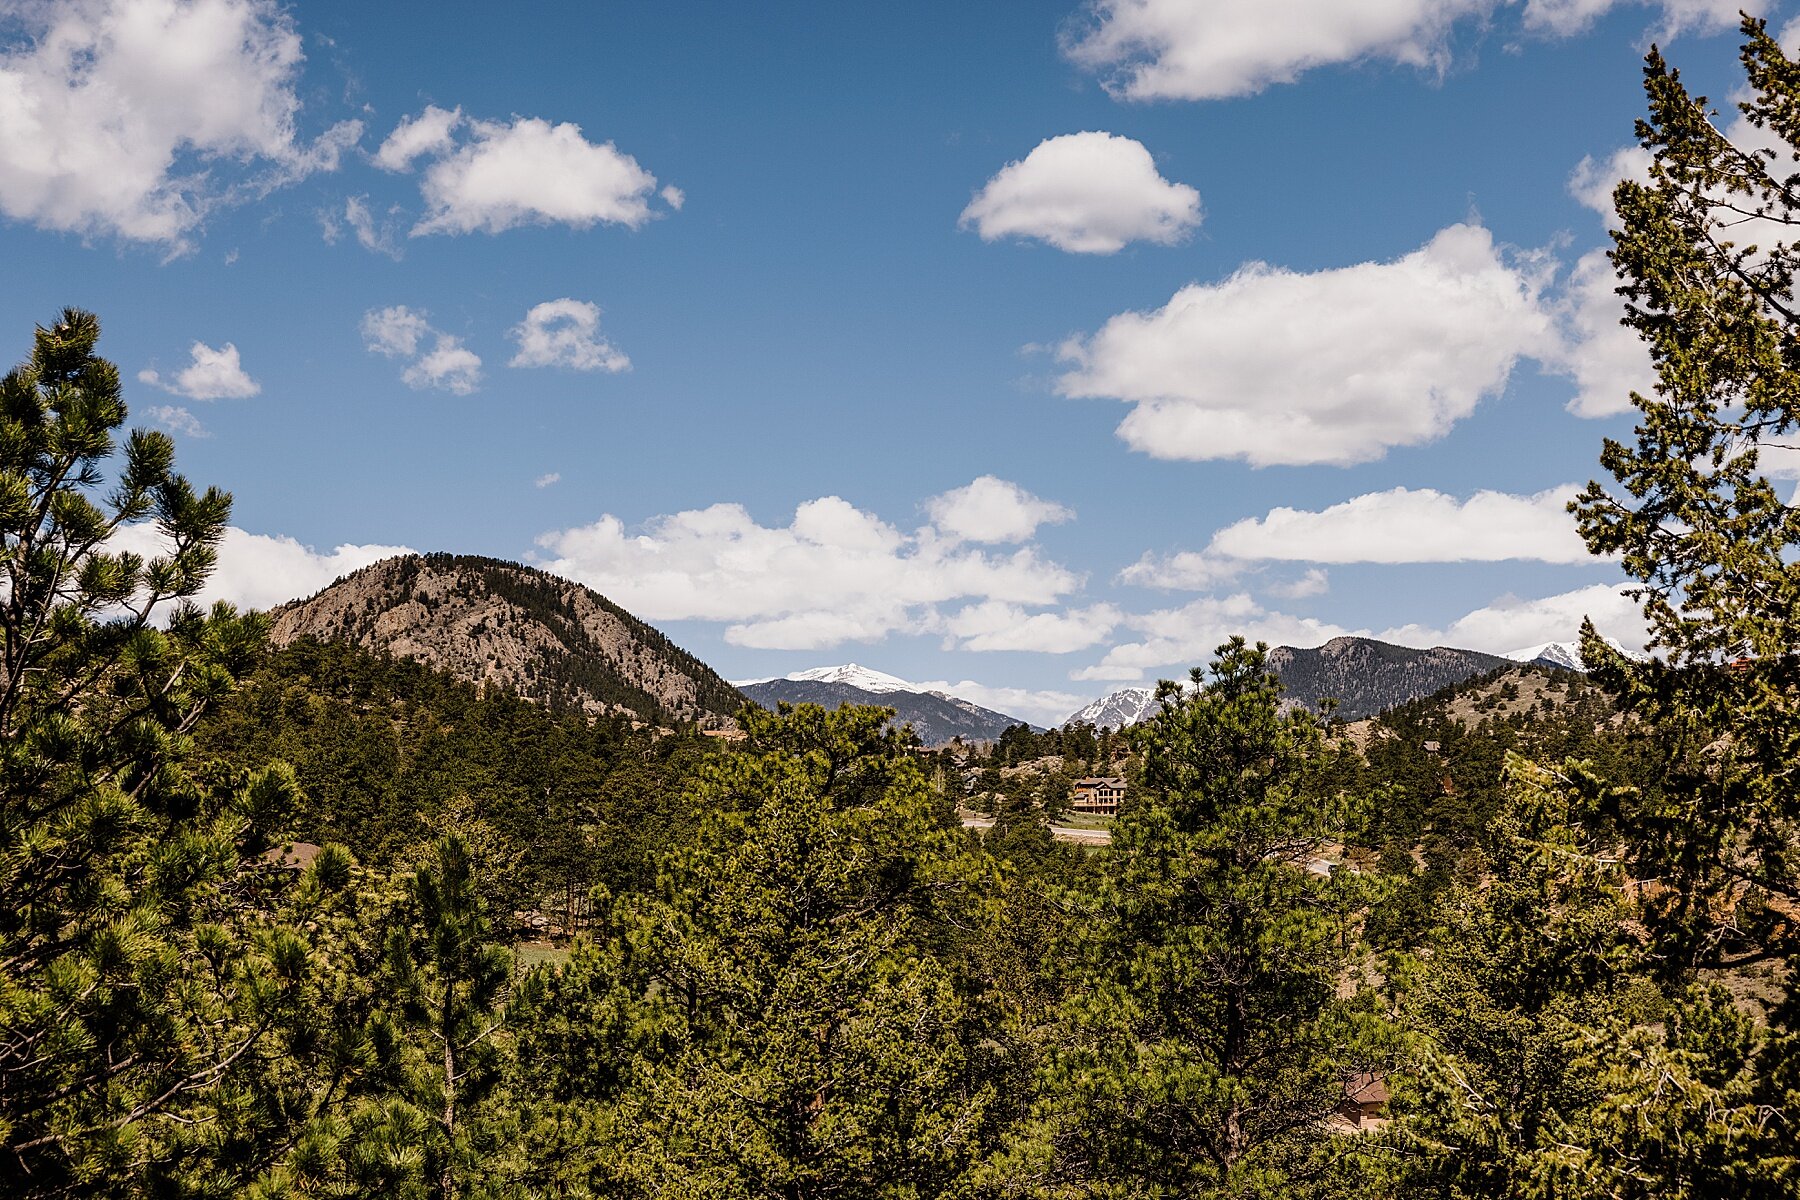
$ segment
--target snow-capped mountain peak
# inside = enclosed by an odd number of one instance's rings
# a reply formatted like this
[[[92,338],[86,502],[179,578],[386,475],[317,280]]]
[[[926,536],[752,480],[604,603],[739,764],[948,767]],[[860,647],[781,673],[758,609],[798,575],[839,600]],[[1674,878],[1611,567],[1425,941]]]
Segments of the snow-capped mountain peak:
[[[1578,642],[1549,642],[1507,652],[1503,657],[1519,662],[1554,666],[1583,672],[1585,668]],[[1604,638],[1608,645],[1628,658],[1641,660],[1644,656],[1640,653],[1631,650],[1615,639]]]
[[[919,691],[917,685],[898,677],[852,663],[835,666],[814,668],[789,674],[786,678],[798,681],[813,681],[845,684],[869,692]]]
[[[916,692],[920,690],[918,686],[901,678],[852,663],[807,669],[779,677],[787,680],[845,684],[871,693]],[[733,681],[733,686],[742,687],[771,681],[768,679]]]
[[[1062,722],[1064,726],[1075,723],[1091,724],[1099,728],[1121,728],[1144,720],[1156,708],[1155,689],[1136,687],[1121,689],[1093,702],[1072,714]]]

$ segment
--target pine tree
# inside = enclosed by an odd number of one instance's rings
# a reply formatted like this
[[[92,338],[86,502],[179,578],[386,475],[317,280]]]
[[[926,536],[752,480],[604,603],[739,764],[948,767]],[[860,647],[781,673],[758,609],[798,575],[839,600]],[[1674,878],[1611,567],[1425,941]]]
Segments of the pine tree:
[[[96,355],[98,320],[72,309],[37,334],[30,361],[0,379],[0,867],[0,1195],[33,1196],[234,1191],[266,1173],[330,1089],[293,1067],[292,1046],[309,1040],[343,1046],[321,1000],[332,984],[317,973],[316,951],[349,873],[342,855],[327,853],[290,889],[259,860],[294,804],[293,775],[280,767],[209,778],[189,769],[189,732],[200,713],[229,692],[254,661],[267,633],[265,620],[219,605],[204,613],[189,602],[206,581],[231,503],[216,489],[197,494],[172,468],[172,445],[164,434],[132,432],[113,488],[96,502],[125,412],[116,367]],[[168,550],[151,558],[108,548],[119,529],[143,522],[159,531]]]
[[[1583,655],[1648,744],[1644,787],[1601,785],[1579,764],[1555,772],[1515,767],[1513,805],[1564,810],[1553,822],[1503,825],[1484,890],[1465,888],[1423,989],[1424,1090],[1416,1129],[1440,1131],[1444,1153],[1465,1163],[1422,1195],[1789,1196],[1800,1183],[1800,1063],[1796,1054],[1800,816],[1792,775],[1800,754],[1800,510],[1784,504],[1762,468],[1800,426],[1800,314],[1793,306],[1800,196],[1800,72],[1758,20],[1745,18],[1743,60],[1751,88],[1730,131],[1653,48],[1645,64],[1648,113],[1636,130],[1652,161],[1647,179],[1617,186],[1613,260],[1622,280],[1626,323],[1646,340],[1659,379],[1650,393],[1631,396],[1639,415],[1633,444],[1607,439],[1601,459],[1614,484],[1590,483],[1572,507],[1591,550],[1619,556],[1649,619],[1656,659],[1629,662],[1584,626]],[[1769,1008],[1738,1001],[1725,989],[1772,965],[1785,995]],[[1547,972],[1537,969],[1583,943],[1593,953]],[[1476,962],[1500,953],[1518,966],[1484,975]],[[1618,931],[1627,916],[1642,937],[1635,949]]]
[[[1791,564],[1800,539],[1800,508],[1788,507],[1760,468],[1800,427],[1800,320],[1791,297],[1800,249],[1789,236],[1800,220],[1800,72],[1758,20],[1746,20],[1743,59],[1752,93],[1739,107],[1750,135],[1741,146],[1720,130],[1704,98],[1691,95],[1660,54],[1652,50],[1644,72],[1649,115],[1638,123],[1638,138],[1653,158],[1649,181],[1621,183],[1613,195],[1620,222],[1612,253],[1628,303],[1624,320],[1646,340],[1659,377],[1653,394],[1632,396],[1640,414],[1634,445],[1607,439],[1601,460],[1618,485],[1590,484],[1575,505],[1582,533],[1595,553],[1620,555],[1650,621],[1661,662],[1633,667],[1589,634],[1583,652],[1626,709],[1656,728],[1669,762],[1666,778],[1626,817],[1643,870],[1673,884],[1648,909],[1676,972],[1792,953],[1793,925],[1771,908],[1800,903],[1800,818],[1790,780],[1800,753],[1800,577]]]
[[[931,947],[940,925],[966,906],[983,873],[907,750],[906,735],[883,731],[891,710],[800,706],[775,713],[745,709],[746,749],[727,754],[701,775],[695,793],[714,813],[693,844],[666,857],[657,894],[616,913],[618,970],[594,975],[603,987],[629,976],[644,1044],[618,1106],[621,1170],[644,1194],[675,1197],[907,1197],[942,1194],[959,1177],[977,1148],[991,1094],[978,1069],[965,1002]]]
[[[1323,749],[1317,723],[1305,711],[1282,711],[1279,682],[1267,671],[1265,649],[1236,639],[1222,646],[1209,674],[1194,670],[1191,690],[1165,682],[1159,689],[1160,709],[1135,732],[1143,763],[1143,794],[1119,819],[1095,889],[1076,898],[1087,916],[1061,1033],[1054,1033],[1034,1120],[991,1174],[1001,1191],[1049,1196],[1198,1197],[1292,1196],[1317,1175],[1327,1150],[1329,1120],[1365,1059],[1359,1005],[1336,996],[1349,965],[1330,893],[1349,884],[1308,871],[1327,831],[1328,807],[1311,786]]]
[[[495,1101],[507,1066],[506,1008],[512,974],[511,952],[491,941],[491,927],[468,849],[454,834],[435,843],[430,859],[407,883],[407,901],[386,938],[383,986],[393,998],[396,1035],[407,1044],[399,1056],[403,1072],[399,1090],[405,1109],[389,1106],[385,1120],[416,1136],[420,1181],[434,1200],[455,1200],[460,1196],[496,1194],[496,1169],[507,1145],[506,1120]]]

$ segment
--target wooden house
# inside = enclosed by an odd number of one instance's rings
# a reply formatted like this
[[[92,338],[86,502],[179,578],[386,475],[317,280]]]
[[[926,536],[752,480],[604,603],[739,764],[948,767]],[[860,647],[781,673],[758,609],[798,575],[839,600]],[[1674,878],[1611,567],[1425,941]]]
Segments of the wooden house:
[[[1107,816],[1116,815],[1120,804],[1124,798],[1126,782],[1123,776],[1107,777],[1086,777],[1076,780],[1073,785],[1072,809],[1076,812]]]

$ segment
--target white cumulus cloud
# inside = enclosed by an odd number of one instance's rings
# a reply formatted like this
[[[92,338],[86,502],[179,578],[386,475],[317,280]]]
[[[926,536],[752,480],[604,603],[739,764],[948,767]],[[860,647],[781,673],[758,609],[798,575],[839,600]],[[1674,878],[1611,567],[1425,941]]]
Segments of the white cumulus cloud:
[[[190,364],[171,377],[165,377],[152,367],[139,371],[138,380],[167,392],[194,400],[208,401],[226,398],[246,398],[261,393],[260,385],[243,370],[237,346],[229,342],[216,349],[196,340],[190,349]]]
[[[431,334],[432,330],[424,314],[403,305],[365,312],[361,327],[367,349],[391,357],[411,357],[417,353],[420,342]]]
[[[1307,71],[1328,65],[1374,61],[1410,66],[1441,74],[1450,65],[1452,36],[1459,24],[1475,29],[1515,0],[1091,0],[1065,30],[1061,48],[1071,61],[1099,75],[1112,95],[1128,100],[1205,99],[1247,95],[1294,80]],[[1689,28],[1709,32],[1733,25],[1742,0],[1630,0],[1657,12],[1653,35],[1663,40]],[[1627,0],[1527,0],[1521,20],[1526,31],[1555,38],[1575,34]]]
[[[461,344],[460,339],[451,335],[439,333],[432,348],[409,364],[402,372],[402,381],[416,390],[429,388],[447,391],[457,395],[469,395],[478,389],[481,381],[481,358]]]
[[[441,154],[453,145],[452,131],[463,121],[461,109],[446,110],[431,104],[415,117],[403,119],[382,143],[374,155],[374,163],[383,170],[398,172],[410,170],[415,160],[422,156]]]
[[[1556,336],[1541,295],[1546,280],[1542,262],[1513,263],[1480,226],[1457,225],[1444,229],[1422,248],[1393,261],[1301,273],[1259,263],[1246,266],[1219,284],[1188,284],[1159,310],[1119,314],[1090,336],[1071,338],[1057,352],[1068,367],[1056,386],[1064,396],[1119,399],[1134,406],[1117,431],[1132,448],[1169,460],[1241,459],[1254,465],[1351,464],[1380,458],[1389,448],[1433,441],[1505,385],[1519,357],[1545,354]]]
[[[1459,19],[1491,13],[1496,0],[1250,0],[1095,0],[1065,34],[1063,50],[1074,63],[1101,74],[1114,95],[1133,100],[1215,98],[1253,94],[1273,84],[1291,82],[1305,71],[1323,65],[1375,59],[1438,70],[1448,66],[1448,37]]]
[[[1121,624],[1139,635],[1136,640],[1115,644],[1097,664],[1072,672],[1071,679],[1095,681],[1140,681],[1149,673],[1184,675],[1189,666],[1205,664],[1218,646],[1237,633],[1253,641],[1265,641],[1271,645],[1314,646],[1351,631],[1327,622],[1268,610],[1244,592],[1225,596],[1200,597],[1183,606],[1123,617]]]
[[[1201,551],[1181,551],[1165,555],[1146,552],[1139,561],[1123,569],[1118,576],[1118,582],[1139,586],[1176,590],[1205,590],[1237,577],[1245,570],[1245,563],[1240,560],[1222,557]]]
[[[508,365],[515,368],[558,367],[584,371],[622,372],[630,368],[630,359],[599,333],[601,310],[596,304],[564,297],[535,305],[509,335],[520,347]]]
[[[1566,508],[1581,486],[1571,483],[1525,496],[1483,489],[1463,499],[1431,489],[1395,489],[1362,495],[1315,512],[1279,506],[1263,517],[1241,520],[1214,533],[1206,552],[1225,559],[1291,561],[1322,564],[1529,561],[1578,564],[1591,558]]]
[[[401,170],[420,157],[430,158],[419,183],[427,213],[411,230],[411,235],[497,233],[524,225],[565,224],[579,229],[605,222],[638,229],[655,215],[650,201],[658,195],[657,178],[610,142],[588,142],[577,125],[523,117],[506,122],[461,119],[440,109],[429,109],[395,129],[378,153],[377,161]],[[662,198],[671,210],[679,208],[680,190],[664,188]]]
[[[1285,599],[1300,599],[1324,594],[1330,590],[1329,574],[1321,568],[1310,568],[1296,579],[1270,585],[1267,590],[1272,594]]]
[[[162,405],[149,407],[145,413],[164,429],[196,438],[206,438],[212,436],[203,424],[186,407]]]
[[[1551,641],[1572,641],[1578,636],[1582,619],[1591,618],[1600,632],[1633,650],[1642,649],[1649,635],[1639,602],[1624,594],[1624,586],[1597,584],[1538,599],[1504,596],[1440,628],[1414,623],[1386,630],[1376,636],[1385,641],[1419,647],[1443,645],[1498,654]]]
[[[427,314],[403,305],[366,311],[361,323],[365,346],[370,352],[408,361],[402,373],[402,381],[414,389],[433,388],[467,396],[478,389],[481,380],[481,358],[463,346],[460,338],[435,329],[429,323]]]
[[[1652,37],[1664,41],[1686,31],[1714,33],[1737,27],[1740,10],[1758,11],[1766,7],[1751,0],[1630,0],[1657,9],[1657,20]],[[1527,0],[1524,17],[1527,28],[1555,36],[1569,36],[1583,32],[1602,16],[1626,0]]]
[[[295,122],[301,105],[294,90],[303,58],[300,37],[290,17],[273,0],[63,0],[7,6],[13,38],[0,53],[0,212],[42,228],[166,245],[178,253],[190,247],[190,236],[213,208],[337,165],[342,152],[362,135],[360,122],[344,121],[310,144],[303,144]]]
[[[265,609],[314,594],[342,576],[387,558],[412,552],[408,547],[373,544],[343,544],[323,553],[287,536],[257,534],[229,526],[218,548],[216,568],[197,601],[204,604],[223,599],[242,608]],[[108,548],[152,556],[168,553],[167,542],[150,522],[121,527]]]
[[[1568,181],[1568,192],[1580,203],[1603,217],[1609,225],[1617,223],[1612,196],[1618,184],[1626,179],[1641,183],[1648,181],[1653,156],[1639,145],[1619,148],[1600,161],[1588,155],[1577,164]]]
[[[945,618],[944,627],[951,645],[970,651],[1018,651],[1061,654],[1086,649],[1104,641],[1123,616],[1114,606],[1102,604],[1078,609],[1032,613],[1018,605],[1000,601],[987,601],[967,607]]]
[[[380,254],[398,261],[403,253],[397,241],[397,208],[390,208],[386,216],[378,219],[370,207],[368,196],[350,196],[345,202],[342,220],[352,231],[359,245],[371,252]],[[323,219],[327,242],[335,242],[340,232],[335,214],[327,214]]]
[[[1193,187],[1163,179],[1149,151],[1136,140],[1103,132],[1089,131],[1049,138],[1022,159],[1009,163],[984,185],[961,214],[960,227],[973,227],[987,242],[1010,237],[1038,239],[1066,252],[1111,255],[1135,240],[1167,245],[1182,241],[1201,220],[1200,195]]]
[[[947,536],[966,541],[988,543],[1020,542],[1031,538],[1042,524],[1066,522],[1074,517],[1073,511],[1060,504],[1038,498],[1015,483],[985,474],[967,485],[944,493],[929,500],[926,507],[934,525]]]
[[[930,524],[908,533],[834,495],[801,503],[786,525],[760,525],[742,505],[728,503],[656,517],[635,532],[611,514],[589,525],[544,534],[538,541],[550,557],[545,568],[593,587],[649,620],[694,620],[724,623],[727,643],[764,649],[817,649],[851,641],[874,641],[897,632],[920,633],[945,630],[944,605],[994,602],[1034,609],[1055,603],[1081,585],[1079,576],[1026,546],[1006,553],[973,548]]]
[[[1552,369],[1572,377],[1578,390],[1566,407],[1579,417],[1599,418],[1632,411],[1631,393],[1652,396],[1658,379],[1647,345],[1635,330],[1621,323],[1626,302],[1617,292],[1619,278],[1604,250],[1593,250],[1579,259],[1559,298],[1558,311],[1564,334],[1564,346],[1547,361]]]

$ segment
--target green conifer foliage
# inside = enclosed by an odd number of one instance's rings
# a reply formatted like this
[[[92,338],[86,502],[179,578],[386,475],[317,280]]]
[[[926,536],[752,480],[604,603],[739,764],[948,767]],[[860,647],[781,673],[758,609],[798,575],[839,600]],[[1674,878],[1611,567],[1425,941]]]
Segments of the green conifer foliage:
[[[621,1170],[644,1194],[673,1197],[910,1197],[942,1194],[963,1170],[977,1146],[990,1096],[973,1059],[966,1006],[930,945],[935,927],[965,905],[981,873],[899,734],[882,730],[891,710],[802,706],[773,713],[744,709],[748,746],[703,770],[696,791],[716,813],[694,842],[667,857],[656,895],[619,913],[618,949],[644,1002],[639,1020],[645,1041],[620,1104]]]
[[[314,972],[313,952],[349,870],[345,858],[327,852],[306,873],[274,871],[258,860],[294,799],[292,773],[271,768],[204,782],[186,767],[192,723],[249,668],[265,637],[264,620],[219,605],[204,613],[187,601],[204,585],[231,501],[216,489],[197,494],[174,469],[166,435],[132,432],[111,490],[99,495],[125,412],[116,367],[94,353],[100,326],[92,315],[71,310],[38,332],[30,360],[0,381],[0,898],[0,1195],[233,1194],[281,1154],[282,1132],[305,1123],[329,1085],[293,1068],[292,1047],[338,1045],[319,1000],[332,984]],[[168,549],[149,558],[108,548],[121,526],[152,523]],[[173,605],[166,627],[157,627],[156,609]]]
[[[1312,715],[1280,708],[1280,685],[1266,670],[1265,649],[1236,638],[1221,648],[1209,676],[1196,668],[1191,690],[1165,682],[1158,691],[1162,707],[1136,733],[1143,762],[1144,793],[1118,820],[1095,887],[1077,899],[1087,915],[1058,1043],[1049,1052],[1038,1109],[1023,1136],[991,1173],[1000,1191],[1059,1197],[1271,1197],[1301,1194],[1326,1156],[1329,1119],[1364,1060],[1361,1006],[1337,996],[1348,965],[1338,892],[1351,883],[1307,870],[1330,826],[1327,805],[1310,785],[1322,756],[1321,733]]]
[[[493,1176],[507,1139],[505,1115],[497,1101],[509,1046],[505,1017],[512,973],[511,953],[490,941],[491,929],[467,847],[454,835],[436,842],[430,859],[407,883],[407,901],[386,938],[383,989],[391,999],[396,1036],[404,1042],[399,1090],[403,1105],[389,1105],[382,1121],[388,1136],[417,1150],[418,1177],[404,1182],[437,1200],[454,1200],[463,1196],[505,1194]]]
[[[1800,753],[1800,510],[1787,505],[1761,468],[1800,428],[1800,318],[1793,301],[1800,206],[1800,72],[1758,20],[1745,18],[1743,60],[1750,86],[1733,134],[1654,49],[1643,73],[1649,113],[1636,130],[1652,161],[1647,179],[1617,186],[1613,259],[1627,300],[1625,322],[1647,342],[1659,379],[1649,395],[1637,394],[1635,442],[1606,441],[1601,460],[1615,484],[1591,483],[1572,507],[1592,551],[1619,555],[1649,618],[1657,660],[1633,664],[1584,627],[1583,656],[1653,751],[1632,762],[1642,786],[1603,785],[1580,763],[1552,772],[1516,764],[1489,874],[1457,892],[1458,908],[1411,996],[1427,1053],[1417,1131],[1436,1131],[1448,1170],[1419,1195],[1664,1197],[1791,1196],[1800,1184],[1800,1101],[1795,1036],[1796,903],[1800,903],[1800,811],[1792,781]],[[1773,966],[1775,998],[1751,999],[1752,973]]]
[[[1629,302],[1625,319],[1647,342],[1659,376],[1653,394],[1631,397],[1639,412],[1635,445],[1607,440],[1601,461],[1618,486],[1591,483],[1575,505],[1582,533],[1595,553],[1617,554],[1637,585],[1663,661],[1633,666],[1588,635],[1583,652],[1625,708],[1655,728],[1665,744],[1666,778],[1625,815],[1643,871],[1672,883],[1648,906],[1673,972],[1792,951],[1794,925],[1775,910],[1800,903],[1800,813],[1792,782],[1800,751],[1800,579],[1792,563],[1800,538],[1800,508],[1789,507],[1760,468],[1769,448],[1787,446],[1800,425],[1800,328],[1792,293],[1800,249],[1792,235],[1800,220],[1800,72],[1758,20],[1746,20],[1743,58],[1752,92],[1739,107],[1760,149],[1729,141],[1708,106],[1653,49],[1644,70],[1649,112],[1636,131],[1653,158],[1649,181],[1621,183],[1613,195],[1620,222],[1612,254]]]

